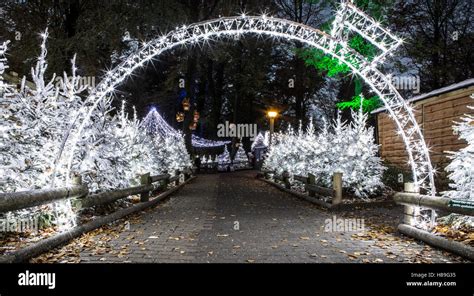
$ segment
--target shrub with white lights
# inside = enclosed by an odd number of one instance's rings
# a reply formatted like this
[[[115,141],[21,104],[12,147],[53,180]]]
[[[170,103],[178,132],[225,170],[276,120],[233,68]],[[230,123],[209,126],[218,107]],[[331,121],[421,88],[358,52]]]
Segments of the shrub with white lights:
[[[373,195],[377,189],[383,188],[383,184],[381,180],[384,169],[381,159],[377,156],[378,146],[374,143],[372,127],[366,128],[367,115],[360,111],[352,113],[353,121],[350,125],[341,121],[339,116],[330,128],[326,124],[317,135],[312,121],[304,132],[301,126],[296,134],[290,127],[286,133],[277,133],[270,148],[270,152],[264,164],[264,168],[282,173],[286,171],[293,175],[306,175],[310,173],[315,175],[319,184],[327,187],[331,187],[332,177],[335,172],[343,172],[343,186],[359,197],[363,198]]]

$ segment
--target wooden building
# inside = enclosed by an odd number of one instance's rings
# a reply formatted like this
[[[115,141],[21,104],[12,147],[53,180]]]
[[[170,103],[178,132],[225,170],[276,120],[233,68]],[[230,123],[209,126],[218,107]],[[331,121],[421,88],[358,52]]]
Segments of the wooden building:
[[[474,79],[469,79],[462,82],[414,97],[408,100],[414,107],[416,118],[422,130],[426,142],[431,151],[430,155],[433,164],[439,173],[437,183],[443,187],[446,182],[445,177],[444,168],[450,161],[447,157],[446,151],[456,151],[466,146],[466,142],[458,139],[458,136],[454,134],[452,127],[455,121],[467,113],[474,114],[474,110],[467,108],[467,106],[474,106],[474,99],[469,98],[474,92]],[[397,134],[397,130],[394,123],[389,117],[385,108],[379,108],[371,113],[376,115],[376,136],[377,142],[381,145],[380,150],[380,154],[383,159],[393,165],[402,168],[408,168],[408,158],[403,141]]]

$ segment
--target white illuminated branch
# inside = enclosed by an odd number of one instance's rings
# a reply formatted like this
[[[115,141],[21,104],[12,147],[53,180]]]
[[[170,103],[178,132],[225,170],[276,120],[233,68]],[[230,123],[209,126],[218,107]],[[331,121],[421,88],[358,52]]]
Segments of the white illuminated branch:
[[[109,72],[88,98],[85,105],[79,112],[78,116],[64,138],[66,143],[64,151],[59,152],[56,172],[65,171],[68,177],[72,163],[76,144],[93,111],[102,99],[114,94],[116,88],[136,70],[144,67],[149,62],[164,52],[179,46],[186,46],[237,35],[252,34],[259,36],[266,36],[291,41],[297,41],[318,49],[348,66],[354,74],[360,76],[371,88],[374,93],[380,97],[397,127],[400,135],[405,143],[414,181],[416,187],[425,189],[431,194],[435,195],[435,189],[433,171],[428,149],[411,108],[391,83],[390,76],[381,73],[377,68],[377,64],[383,61],[384,56],[391,53],[400,44],[401,40],[397,38],[379,25],[375,20],[356,8],[353,4],[343,2],[336,14],[336,18],[330,35],[317,29],[288,20],[270,17],[265,15],[228,17],[216,19],[179,27],[165,35],[143,44],[142,48],[129,56],[126,60]],[[347,45],[346,29],[356,32],[376,46],[382,52],[373,61],[369,61]],[[66,177],[66,184],[70,180]]]

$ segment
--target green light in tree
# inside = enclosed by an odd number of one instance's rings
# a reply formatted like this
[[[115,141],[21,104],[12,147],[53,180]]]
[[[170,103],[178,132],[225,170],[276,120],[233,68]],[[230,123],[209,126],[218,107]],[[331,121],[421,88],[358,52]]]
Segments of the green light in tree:
[[[335,105],[341,110],[344,110],[349,108],[355,110],[359,109],[361,105],[361,99],[362,101],[362,107],[363,111],[367,113],[372,111],[382,106],[382,103],[378,96],[374,96],[369,98],[363,98],[363,100],[361,95],[358,95],[353,97],[351,101],[340,102]]]

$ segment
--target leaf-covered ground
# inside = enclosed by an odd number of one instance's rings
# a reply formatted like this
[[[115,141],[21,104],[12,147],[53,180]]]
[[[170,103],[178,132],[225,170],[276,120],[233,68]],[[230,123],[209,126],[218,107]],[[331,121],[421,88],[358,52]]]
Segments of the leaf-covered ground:
[[[244,263],[303,262],[314,263],[321,262],[396,263],[466,262],[461,258],[398,234],[396,227],[402,216],[402,207],[395,206],[373,209],[355,209],[350,212],[328,212],[285,193],[255,178],[256,172],[246,171],[235,173],[202,175],[158,206],[83,235],[67,245],[35,258],[32,262],[78,263],[93,262],[145,262],[149,263],[170,262],[240,262]],[[327,223],[334,219],[363,219],[364,229],[345,231],[328,231]]]

